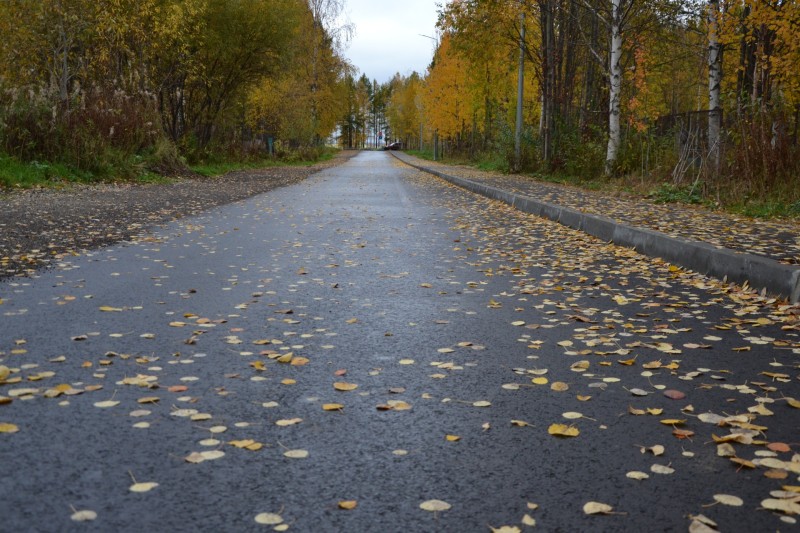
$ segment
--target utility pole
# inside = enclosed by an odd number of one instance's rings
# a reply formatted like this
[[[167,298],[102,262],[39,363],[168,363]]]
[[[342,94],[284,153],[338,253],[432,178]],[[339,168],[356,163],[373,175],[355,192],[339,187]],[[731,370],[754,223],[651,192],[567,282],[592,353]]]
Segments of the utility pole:
[[[523,111],[524,72],[525,46],[525,12],[521,8],[520,17],[519,61],[518,70],[517,105],[516,110],[515,145],[515,159],[514,163],[515,171],[519,171],[521,167],[521,141],[522,133]]]

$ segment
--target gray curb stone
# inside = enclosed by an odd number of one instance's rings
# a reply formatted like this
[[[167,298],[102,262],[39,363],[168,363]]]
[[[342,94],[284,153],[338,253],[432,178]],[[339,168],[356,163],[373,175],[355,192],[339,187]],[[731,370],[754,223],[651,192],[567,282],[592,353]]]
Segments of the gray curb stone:
[[[768,258],[734,251],[726,248],[717,248],[706,243],[669,236],[660,232],[626,225],[606,217],[584,213],[574,209],[543,202],[531,197],[514,193],[462,178],[446,174],[434,169],[408,162],[393,153],[398,160],[412,167],[439,177],[455,185],[492,199],[499,200],[521,211],[552,220],[574,229],[580,230],[601,240],[634,249],[642,254],[663,259],[669,262],[709,276],[742,284],[746,283],[757,289],[765,289],[768,293],[787,299],[792,303],[800,303],[800,266],[783,264]]]

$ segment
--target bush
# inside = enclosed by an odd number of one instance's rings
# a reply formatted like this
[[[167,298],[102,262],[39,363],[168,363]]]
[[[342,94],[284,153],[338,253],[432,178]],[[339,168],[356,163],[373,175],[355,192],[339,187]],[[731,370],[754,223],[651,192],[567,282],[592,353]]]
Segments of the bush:
[[[800,188],[800,147],[787,132],[787,119],[779,111],[773,112],[756,111],[739,120],[730,128],[719,177],[715,182],[719,192],[733,201],[752,196],[761,196],[786,192],[790,202],[797,201]]]
[[[320,145],[303,145],[292,147],[283,142],[277,141],[274,146],[274,157],[278,160],[287,163],[293,163],[316,162],[329,157],[337,150]]]
[[[698,204],[704,203],[701,193],[701,184],[698,183],[696,186],[678,186],[671,184],[664,183],[650,193],[648,197],[652,199],[657,203],[675,203]]]
[[[76,93],[66,102],[59,102],[57,96],[43,91],[4,91],[0,100],[0,146],[3,152],[23,162],[42,161],[66,165],[98,179],[133,179],[146,170],[146,154],[158,153],[158,158],[175,161],[163,144],[164,138],[153,98],[148,94],[130,95],[122,91],[105,88],[96,88],[89,91]]]
[[[584,180],[603,177],[605,161],[605,146],[602,140],[602,135],[597,135],[593,133],[583,134],[575,128],[567,130],[562,130],[559,135],[556,151],[558,158],[554,162],[556,170],[560,170],[566,174],[579,177]]]
[[[499,156],[500,171],[509,172],[514,166],[516,156],[515,151],[516,141],[515,126],[508,123],[501,116],[495,120],[495,130],[497,134],[493,139],[489,148]],[[540,168],[541,163],[538,157],[540,151],[537,137],[531,127],[525,126],[522,131],[520,147],[521,151],[520,171],[525,170],[535,170]]]

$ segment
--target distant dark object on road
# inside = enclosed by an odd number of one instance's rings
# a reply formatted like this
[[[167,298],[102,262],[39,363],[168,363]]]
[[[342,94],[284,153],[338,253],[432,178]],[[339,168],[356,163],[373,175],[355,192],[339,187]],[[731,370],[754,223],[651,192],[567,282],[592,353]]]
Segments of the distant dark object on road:
[[[395,142],[384,146],[383,150],[402,150],[402,143],[400,142]]]

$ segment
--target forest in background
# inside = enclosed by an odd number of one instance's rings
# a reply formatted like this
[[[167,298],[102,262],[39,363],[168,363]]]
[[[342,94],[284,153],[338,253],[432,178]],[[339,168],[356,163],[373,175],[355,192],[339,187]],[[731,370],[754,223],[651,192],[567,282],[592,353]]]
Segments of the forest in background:
[[[658,188],[658,198],[717,204],[760,203],[763,209],[800,216],[800,150],[797,145],[800,122],[800,2],[790,0],[459,0],[447,3],[440,12],[438,39],[431,67],[424,75],[398,76],[389,83],[386,115],[393,134],[411,147],[423,147],[429,152],[435,133],[446,156],[481,162],[490,166],[578,178],[584,185],[612,180]],[[520,49],[524,59],[524,88],[520,158],[515,152],[516,103]]]

